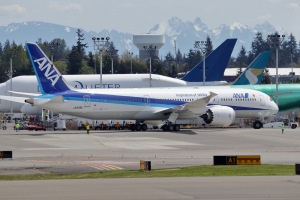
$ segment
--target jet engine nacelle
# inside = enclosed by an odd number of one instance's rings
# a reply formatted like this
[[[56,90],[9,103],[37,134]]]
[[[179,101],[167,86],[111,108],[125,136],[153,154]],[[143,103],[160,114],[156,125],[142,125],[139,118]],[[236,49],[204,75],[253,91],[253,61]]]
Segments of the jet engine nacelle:
[[[235,118],[235,112],[231,107],[223,106],[212,106],[214,107],[210,107],[206,112],[206,113],[200,116],[206,123],[212,125],[227,126],[231,125],[234,122]]]
[[[21,112],[26,114],[33,115],[40,115],[42,113],[42,109],[36,106],[33,106],[29,104],[25,104],[21,107],[20,111],[21,109]]]

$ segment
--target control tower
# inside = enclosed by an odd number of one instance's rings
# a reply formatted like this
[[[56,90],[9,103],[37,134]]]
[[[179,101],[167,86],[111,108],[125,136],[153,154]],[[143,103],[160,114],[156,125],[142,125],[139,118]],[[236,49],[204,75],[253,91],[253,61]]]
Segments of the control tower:
[[[165,36],[163,35],[143,34],[145,35],[133,35],[133,43],[139,50],[139,58],[144,59],[150,58],[149,57],[152,51],[157,57],[159,54],[159,49],[164,45],[165,41]]]

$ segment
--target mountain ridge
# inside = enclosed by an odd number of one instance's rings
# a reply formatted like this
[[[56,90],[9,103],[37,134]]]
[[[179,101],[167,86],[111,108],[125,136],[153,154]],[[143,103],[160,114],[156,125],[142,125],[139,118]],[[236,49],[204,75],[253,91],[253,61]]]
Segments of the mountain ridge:
[[[187,54],[194,44],[195,40],[205,40],[209,35],[213,43],[213,47],[215,48],[228,38],[237,38],[238,40],[233,52],[232,56],[236,57],[241,48],[242,44],[249,52],[251,49],[251,44],[257,32],[261,32],[265,39],[268,34],[272,34],[278,31],[284,32],[280,27],[276,28],[268,22],[264,22],[261,24],[256,24],[253,28],[236,22],[230,25],[222,24],[215,28],[211,28],[202,21],[200,17],[195,18],[193,21],[183,21],[177,17],[173,17],[170,19],[153,26],[147,33],[154,34],[165,34],[165,45],[160,50],[160,56],[164,57],[169,52],[174,55],[175,47],[174,40],[176,40],[176,48],[180,50],[182,54]],[[76,32],[78,28],[82,29],[85,38],[85,42],[88,43],[88,47],[87,52],[94,51],[92,37],[110,37],[114,44],[121,54],[126,54],[128,50],[136,55],[138,54],[138,49],[133,45],[132,38],[132,34],[124,32],[120,32],[114,29],[109,31],[105,29],[99,32],[93,31],[86,31],[79,27],[74,27],[39,21],[27,21],[29,22],[15,23],[11,23],[6,26],[0,26],[0,33],[1,37],[0,41],[3,45],[7,38],[10,42],[14,41],[18,44],[22,43],[23,45],[26,41],[35,42],[40,38],[44,41],[50,41],[56,38],[61,38],[65,40],[68,47],[70,48],[76,44],[77,38]]]

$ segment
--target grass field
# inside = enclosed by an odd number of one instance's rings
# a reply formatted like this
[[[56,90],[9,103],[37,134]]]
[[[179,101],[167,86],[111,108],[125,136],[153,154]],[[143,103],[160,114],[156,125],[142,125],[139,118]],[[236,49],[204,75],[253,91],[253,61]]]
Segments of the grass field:
[[[228,165],[226,166],[198,166],[181,168],[159,169],[155,169],[150,171],[130,170],[121,170],[100,172],[77,174],[42,174],[20,175],[0,175],[0,180],[33,180],[68,179],[79,179],[102,178],[135,178],[158,177],[192,177],[215,176],[290,176],[295,175],[295,165]]]

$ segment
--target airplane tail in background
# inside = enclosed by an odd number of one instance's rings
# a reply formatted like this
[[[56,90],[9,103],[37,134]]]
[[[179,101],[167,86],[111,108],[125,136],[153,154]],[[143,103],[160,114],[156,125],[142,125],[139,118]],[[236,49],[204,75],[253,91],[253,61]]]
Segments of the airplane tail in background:
[[[270,51],[265,51],[261,53],[260,53],[252,62],[244,71],[232,84],[233,85],[247,85],[260,84],[263,74],[270,56]]]
[[[53,64],[37,44],[33,43],[26,43],[26,47],[28,55],[35,72],[40,88],[41,93],[44,94],[49,94],[53,93],[66,91],[70,89],[70,88],[67,84],[67,83],[63,78],[62,76]]]
[[[224,76],[224,72],[226,68],[230,58],[237,39],[227,39],[218,47],[208,55],[206,56],[205,61],[205,74],[206,78],[205,80],[206,82],[215,81],[220,81],[222,80]],[[203,82],[203,61],[202,61],[198,64],[183,77],[182,80],[189,82]]]

